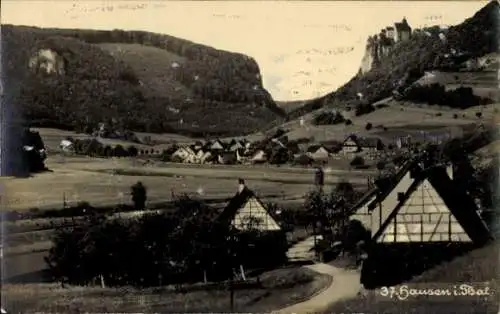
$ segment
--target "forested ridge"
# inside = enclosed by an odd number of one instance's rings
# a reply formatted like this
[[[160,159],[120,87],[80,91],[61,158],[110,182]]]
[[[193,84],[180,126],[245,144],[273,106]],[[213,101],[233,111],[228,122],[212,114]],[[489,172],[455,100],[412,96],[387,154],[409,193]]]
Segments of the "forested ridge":
[[[26,120],[33,126],[46,126],[83,131],[94,129],[102,122],[116,129],[155,132],[175,132],[190,135],[237,135],[256,131],[284,116],[284,112],[275,104],[270,95],[262,86],[259,67],[254,59],[241,54],[223,51],[171,36],[140,31],[106,31],[71,29],[48,29],[20,26],[2,25],[2,36],[6,89],[9,100],[22,111]],[[37,69],[44,60],[30,68],[30,60],[41,55],[41,50],[48,50],[55,53],[59,72],[48,74]],[[154,59],[142,56],[141,48],[156,50],[159,56],[163,53],[176,57],[178,61],[165,63],[165,58]],[[124,58],[110,52],[110,47],[118,50],[135,49],[136,58]],[[155,93],[150,92],[148,87],[158,81],[177,87],[175,89],[158,86]],[[137,69],[150,69],[141,72]]]

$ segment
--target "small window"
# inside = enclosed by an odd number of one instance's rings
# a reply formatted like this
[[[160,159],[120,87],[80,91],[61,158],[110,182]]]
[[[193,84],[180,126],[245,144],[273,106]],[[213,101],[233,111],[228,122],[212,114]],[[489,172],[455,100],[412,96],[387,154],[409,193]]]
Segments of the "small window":
[[[402,192],[398,192],[397,196],[397,200],[400,202],[404,200],[405,195],[406,194]]]

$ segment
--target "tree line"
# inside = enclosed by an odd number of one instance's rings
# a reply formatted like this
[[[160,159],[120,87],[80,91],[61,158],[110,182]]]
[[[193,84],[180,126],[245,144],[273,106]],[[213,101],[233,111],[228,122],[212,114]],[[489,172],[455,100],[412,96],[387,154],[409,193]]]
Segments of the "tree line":
[[[67,283],[81,285],[90,284],[99,278],[108,286],[123,286],[130,285],[140,287],[155,286],[207,280],[214,282],[229,279],[240,266],[244,269],[273,267],[286,261],[287,242],[284,237],[261,232],[250,225],[248,232],[243,232],[235,229],[227,222],[213,218],[214,209],[208,207],[204,202],[181,195],[176,201],[175,212],[150,214],[130,220],[110,220],[100,215],[87,216],[85,221],[73,229],[59,228],[55,233],[53,246],[46,261],[54,279]]]
[[[427,103],[431,105],[443,106],[455,108],[464,109],[475,106],[484,105],[492,103],[492,100],[475,95],[473,89],[470,87],[462,87],[452,90],[446,90],[445,86],[438,83],[434,83],[430,85],[416,85],[406,89],[401,98],[407,100],[423,103]]]

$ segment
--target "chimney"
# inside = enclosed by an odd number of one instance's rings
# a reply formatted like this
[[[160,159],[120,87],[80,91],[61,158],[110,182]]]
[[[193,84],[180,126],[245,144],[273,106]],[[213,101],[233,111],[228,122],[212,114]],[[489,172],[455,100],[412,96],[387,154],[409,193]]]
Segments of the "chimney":
[[[238,181],[238,193],[241,193],[245,188],[245,184],[244,179],[240,178]]]

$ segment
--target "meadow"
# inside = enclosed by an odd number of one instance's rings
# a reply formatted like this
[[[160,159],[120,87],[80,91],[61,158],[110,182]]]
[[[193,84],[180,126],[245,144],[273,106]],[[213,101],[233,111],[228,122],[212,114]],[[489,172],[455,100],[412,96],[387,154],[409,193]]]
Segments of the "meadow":
[[[6,302],[5,306],[14,311],[30,312],[34,311],[76,313],[83,311],[90,312],[158,312],[165,313],[200,312],[226,312],[230,310],[230,298],[227,286],[221,286],[210,289],[192,289],[197,287],[186,285],[179,290],[176,286],[164,286],[159,288],[139,289],[128,287],[118,289],[94,287],[70,287],[62,288],[57,284],[6,284],[2,289]],[[319,274],[306,268],[296,267],[291,267],[269,271],[259,275],[260,285],[235,290],[234,297],[234,312],[269,312],[306,299],[319,292],[329,285],[332,279],[326,275]],[[250,276],[249,280],[255,282],[255,276]]]
[[[34,175],[28,178],[1,178],[3,186],[3,208],[9,210],[26,210],[34,208],[45,209],[62,208],[64,200],[69,207],[85,200],[94,206],[100,206],[124,203],[130,203],[130,187],[140,180],[148,189],[148,202],[157,202],[170,200],[173,193],[177,195],[185,193],[192,196],[214,199],[226,199],[232,197],[237,189],[237,179],[242,178],[246,180],[247,185],[266,201],[280,202],[285,201],[302,201],[305,194],[313,187],[314,173],[312,169],[240,166],[190,167],[178,164],[144,165],[139,161],[131,159],[102,159],[86,157],[70,157],[58,155],[47,158],[46,164],[51,171]],[[342,170],[326,172],[325,183],[329,187],[344,179],[355,185],[365,185],[367,172]]]

